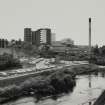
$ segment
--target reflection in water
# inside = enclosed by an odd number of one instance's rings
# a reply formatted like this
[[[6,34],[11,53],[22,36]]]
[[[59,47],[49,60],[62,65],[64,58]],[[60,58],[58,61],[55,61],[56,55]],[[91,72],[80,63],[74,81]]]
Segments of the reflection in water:
[[[91,82],[91,77],[90,73],[88,78],[89,80],[89,90],[90,90],[88,94],[90,102],[89,101],[89,105],[93,104],[91,102],[92,91],[91,90],[92,87]]]
[[[105,72],[101,72],[101,76],[104,77],[105,77]]]
[[[27,103],[21,103],[21,100],[19,104],[15,104],[15,102],[13,105],[89,105],[93,105],[93,104],[97,97],[99,97],[99,96],[103,90],[104,88],[105,90],[105,83],[104,85],[105,80],[104,75],[105,77],[105,72],[104,74],[100,73],[96,76],[97,75],[86,75],[78,76],[78,78],[76,82],[76,87],[75,87],[73,92],[70,94],[69,94],[59,97],[55,100],[54,100],[50,98],[43,100],[41,100],[37,103],[35,103],[35,99],[30,101],[29,102],[29,98],[27,98],[25,102]],[[7,105],[11,105],[12,105],[11,102],[10,104]],[[4,104],[6,105],[8,104]]]
[[[91,101],[90,103],[89,101],[89,105],[92,105]]]
[[[91,75],[89,73],[89,88],[91,88]]]
[[[98,72],[95,72],[94,75],[97,76],[98,76]]]
[[[97,72],[95,72],[94,75],[97,76],[105,77],[105,72],[103,71],[99,73]]]

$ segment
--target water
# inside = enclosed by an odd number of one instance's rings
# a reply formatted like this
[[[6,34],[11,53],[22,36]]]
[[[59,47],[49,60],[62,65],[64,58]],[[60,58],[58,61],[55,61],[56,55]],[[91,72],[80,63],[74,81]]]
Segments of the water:
[[[42,100],[37,103],[35,103],[35,99],[31,97],[29,98],[24,98],[20,99],[15,102],[10,102],[7,104],[4,105],[92,105],[92,104],[99,96],[105,88],[105,74],[103,73],[99,73],[95,75],[86,75],[78,76],[76,82],[76,86],[73,91],[73,92],[60,97],[56,100],[50,99],[51,98],[43,100]]]

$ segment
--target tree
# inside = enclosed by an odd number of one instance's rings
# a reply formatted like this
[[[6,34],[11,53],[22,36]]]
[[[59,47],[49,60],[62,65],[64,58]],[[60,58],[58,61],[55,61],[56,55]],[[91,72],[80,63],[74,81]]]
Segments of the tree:
[[[54,57],[55,56],[53,51],[53,47],[47,44],[43,44],[45,45],[41,45],[39,48],[39,52],[41,56],[46,57]]]
[[[98,46],[97,44],[93,49],[93,53],[96,55],[99,55],[100,53]]]
[[[104,54],[105,56],[105,46],[102,46],[101,51],[103,56]]]
[[[38,48],[34,45],[33,45],[30,43],[25,43],[25,42],[21,44],[21,51],[25,52],[24,53],[29,55],[32,56],[36,55],[38,52]]]
[[[71,39],[69,38],[64,39],[62,40],[62,44],[66,45],[68,47],[72,47],[74,45],[74,41]]]

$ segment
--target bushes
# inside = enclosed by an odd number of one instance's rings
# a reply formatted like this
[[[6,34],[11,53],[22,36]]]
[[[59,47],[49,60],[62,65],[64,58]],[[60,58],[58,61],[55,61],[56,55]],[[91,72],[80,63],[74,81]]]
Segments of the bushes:
[[[19,96],[20,96],[21,92],[21,91],[20,87],[16,86],[17,85],[14,85],[7,87],[3,89],[0,89],[0,97],[7,98],[13,98]]]
[[[14,85],[1,89],[0,90],[0,97],[2,97],[6,99],[14,99],[18,97],[18,98],[24,96],[35,96],[37,100],[38,100],[43,97],[47,96],[51,96],[56,95],[62,93],[66,93],[70,91],[72,91],[72,90],[75,85],[75,81],[70,74],[64,73],[64,71],[60,70],[62,71],[57,72],[57,71],[47,76],[46,77],[46,78],[42,76],[38,76],[33,78],[31,78],[25,81],[18,86]]]
[[[93,55],[92,54],[90,61],[92,63],[96,63],[94,64],[105,66],[105,57],[103,56],[101,56],[97,55],[99,56]]]
[[[11,57],[13,56],[9,54],[2,54],[4,55],[0,55],[0,63],[1,61],[0,66],[0,70],[4,70],[16,68],[22,68],[22,65],[21,65],[19,60],[15,58]]]
[[[55,94],[60,94],[58,93],[66,92],[66,94],[69,90],[73,90],[71,89],[75,86],[75,82],[71,75],[66,74],[62,73],[58,74],[56,74],[51,77],[50,85],[51,84],[54,88],[55,90]]]

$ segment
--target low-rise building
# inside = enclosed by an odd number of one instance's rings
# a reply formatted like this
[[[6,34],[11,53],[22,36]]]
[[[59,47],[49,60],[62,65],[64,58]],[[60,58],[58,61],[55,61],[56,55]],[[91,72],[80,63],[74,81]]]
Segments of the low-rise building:
[[[57,41],[52,43],[53,51],[57,53],[65,53],[66,51],[70,54],[88,54],[88,46],[78,46],[71,43],[71,47],[70,45],[68,46],[67,44],[63,43],[61,42],[63,41]],[[69,44],[70,44],[70,43],[69,42]]]
[[[0,48],[7,48],[8,47],[8,43],[9,43],[7,39],[0,39]]]

